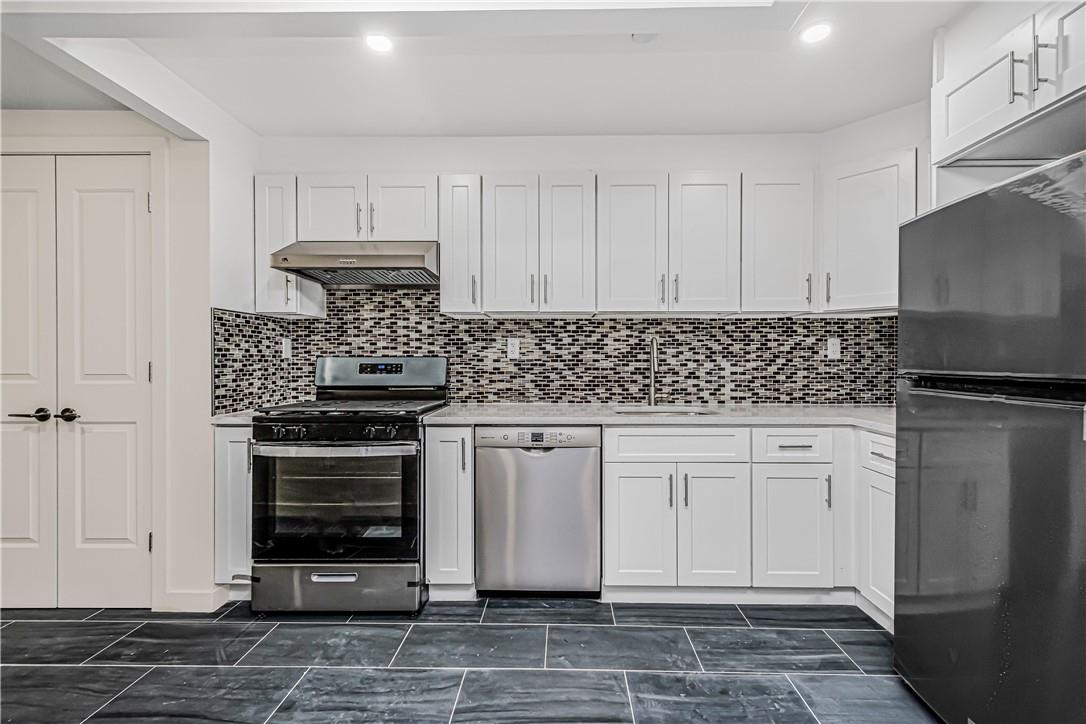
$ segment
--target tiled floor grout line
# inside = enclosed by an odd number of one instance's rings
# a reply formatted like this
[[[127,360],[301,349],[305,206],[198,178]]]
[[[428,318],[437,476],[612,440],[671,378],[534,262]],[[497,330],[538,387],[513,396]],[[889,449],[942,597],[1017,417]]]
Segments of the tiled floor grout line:
[[[819,719],[809,704],[798,689],[792,680],[790,675],[785,674],[786,679],[802,702],[817,724],[821,724]]]
[[[856,662],[833,637],[828,630],[823,629],[822,631],[849,660],[860,672],[862,674],[867,675],[867,672]]]
[[[86,621],[91,619],[94,616],[106,610],[102,608],[96,611],[83,619],[82,620],[82,621]]]
[[[698,662],[699,666],[704,673],[706,670],[694,645],[691,638],[687,627],[683,627],[683,630],[692,649]]]
[[[463,672],[449,717],[448,723],[451,724],[455,715],[455,711],[460,697],[468,669],[465,668]]]
[[[480,614],[479,624],[482,624],[484,619],[487,607],[489,602],[489,597],[484,600],[484,605],[482,610]]]
[[[239,606],[244,600],[238,600],[236,602],[220,615],[214,619],[212,619],[212,622],[218,622],[229,613]]]
[[[148,622],[143,622],[128,631],[109,644],[93,654],[78,665],[85,665],[92,659],[103,652],[146,624]]]
[[[233,665],[235,667],[258,646],[279,626],[279,622],[272,625],[272,626],[252,647],[236,661],[235,661]]]
[[[412,630],[415,624],[411,623],[408,628],[396,649],[393,655],[388,664],[385,668],[391,668],[402,647],[406,641]]]
[[[631,716],[631,720],[632,724],[636,724],[636,717],[632,701],[632,695],[629,686],[627,673],[624,669],[623,675]]]
[[[614,610],[613,602],[609,602],[608,605],[609,605],[611,610],[612,624],[613,625],[617,626],[617,621]]]
[[[754,628],[740,606],[736,604],[736,608],[740,614],[743,618],[749,628]]]
[[[308,666],[292,687],[291,687],[264,721],[264,724],[268,724],[278,711],[282,705],[293,692],[312,668]]]
[[[151,666],[142,674],[110,698],[79,723],[84,724],[101,711],[154,670],[156,666]]]
[[[547,667],[547,660],[549,644],[549,630],[550,626],[548,624],[545,628],[544,650],[543,667],[545,670]]]

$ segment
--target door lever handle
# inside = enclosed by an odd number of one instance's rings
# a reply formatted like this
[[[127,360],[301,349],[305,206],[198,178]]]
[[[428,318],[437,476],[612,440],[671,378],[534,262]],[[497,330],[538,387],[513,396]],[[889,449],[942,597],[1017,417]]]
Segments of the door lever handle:
[[[73,422],[82,416],[72,408],[63,408],[57,416],[60,419],[66,422]]]
[[[39,407],[32,413],[14,413],[8,414],[8,417],[25,418],[31,418],[41,422],[48,421],[52,416],[49,408]]]

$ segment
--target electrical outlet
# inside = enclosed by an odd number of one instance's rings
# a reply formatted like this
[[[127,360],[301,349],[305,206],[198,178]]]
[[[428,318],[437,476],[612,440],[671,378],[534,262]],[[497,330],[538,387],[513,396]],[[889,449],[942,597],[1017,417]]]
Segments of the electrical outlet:
[[[830,360],[839,360],[841,357],[841,342],[839,338],[833,337],[827,338],[826,351],[826,357]]]
[[[292,355],[292,342],[290,338],[285,337],[281,339],[281,354],[283,359],[291,359]]]
[[[520,339],[515,337],[510,337],[506,339],[506,347],[507,359],[513,360],[514,359],[519,359],[520,355]]]

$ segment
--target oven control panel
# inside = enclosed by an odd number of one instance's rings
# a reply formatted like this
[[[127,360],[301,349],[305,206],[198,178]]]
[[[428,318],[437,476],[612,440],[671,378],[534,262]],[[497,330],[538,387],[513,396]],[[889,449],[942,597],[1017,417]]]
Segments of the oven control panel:
[[[296,423],[276,422],[272,423],[260,422],[254,424],[254,439],[259,442],[304,442],[309,444],[390,441],[415,440],[421,439],[420,425],[412,423],[353,422],[343,421],[335,422],[314,422]]]
[[[493,427],[477,427],[475,433],[475,447],[546,448],[585,447],[599,447],[601,443],[601,432],[599,427],[585,426],[571,427],[525,427],[521,428]]]

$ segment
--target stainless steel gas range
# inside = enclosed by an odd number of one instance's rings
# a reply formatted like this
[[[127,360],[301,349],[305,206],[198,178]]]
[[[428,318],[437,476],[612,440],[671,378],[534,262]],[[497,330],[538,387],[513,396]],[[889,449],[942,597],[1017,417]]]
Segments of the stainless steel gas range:
[[[316,400],[259,409],[255,418],[252,451],[252,608],[257,611],[331,610],[342,611],[418,611],[426,600],[421,541],[422,479],[422,415],[447,404],[447,362],[445,358],[321,357],[316,364]]]

